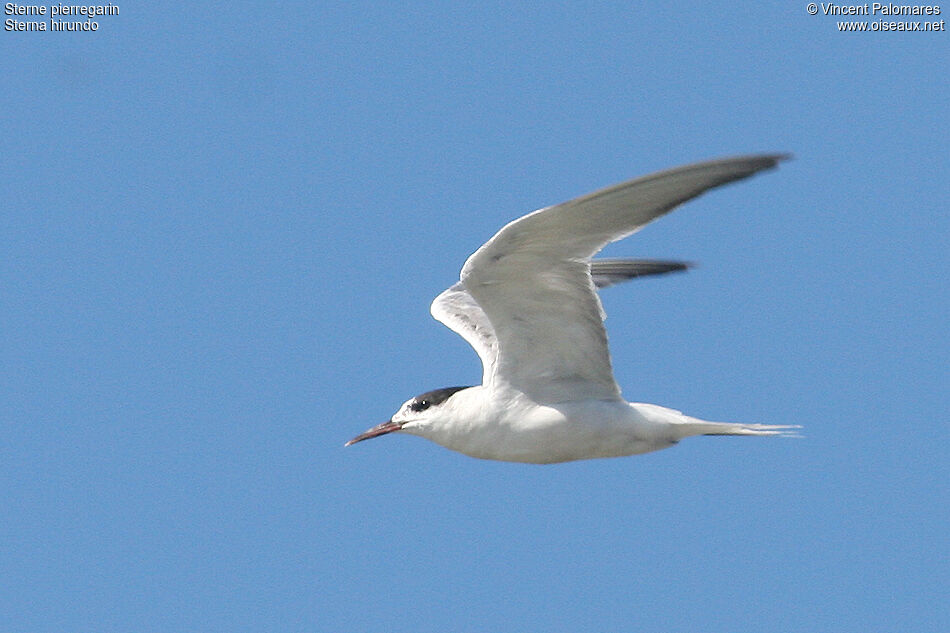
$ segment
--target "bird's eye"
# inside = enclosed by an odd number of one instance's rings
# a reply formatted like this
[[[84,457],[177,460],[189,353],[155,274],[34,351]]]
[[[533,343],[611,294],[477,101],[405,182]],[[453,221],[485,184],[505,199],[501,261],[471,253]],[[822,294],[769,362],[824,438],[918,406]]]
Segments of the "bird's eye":
[[[430,407],[430,401],[423,399],[415,401],[410,405],[410,409],[415,412],[420,412]]]

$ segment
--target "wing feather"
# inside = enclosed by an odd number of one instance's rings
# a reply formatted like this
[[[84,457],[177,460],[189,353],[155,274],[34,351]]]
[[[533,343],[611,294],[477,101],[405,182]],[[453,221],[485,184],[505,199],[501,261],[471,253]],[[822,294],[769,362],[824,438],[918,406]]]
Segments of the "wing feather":
[[[591,261],[591,275],[596,289],[602,289],[623,282],[638,278],[675,272],[687,271],[693,265],[687,262],[663,260],[628,259],[600,259]]]
[[[430,306],[430,311],[433,317],[461,336],[475,350],[482,362],[483,368],[483,384],[488,384],[497,354],[497,339],[493,328],[486,314],[465,289],[462,283],[458,282],[437,296]]]
[[[429,309],[433,317],[458,334],[471,345],[481,359],[483,366],[483,380],[486,384],[490,378],[497,353],[497,340],[492,326],[486,314],[465,289],[462,283],[458,282],[437,296]],[[629,259],[604,259],[591,261],[591,273],[594,284],[599,289],[643,277],[687,270],[691,265],[686,262],[663,260]]]
[[[591,272],[590,258],[606,244],[626,237],[651,221],[708,190],[776,166],[785,154],[746,156],[710,161],[672,169],[616,185],[568,202],[536,211],[506,225],[466,261],[461,273],[461,283],[469,298],[454,300],[471,314],[470,298],[483,314],[462,334],[485,360],[484,352],[494,359],[490,371],[486,365],[484,384],[494,388],[513,388],[540,402],[551,403],[579,399],[618,399],[621,393],[613,377],[601,307]],[[486,322],[491,328],[493,344],[487,346],[482,334]]]

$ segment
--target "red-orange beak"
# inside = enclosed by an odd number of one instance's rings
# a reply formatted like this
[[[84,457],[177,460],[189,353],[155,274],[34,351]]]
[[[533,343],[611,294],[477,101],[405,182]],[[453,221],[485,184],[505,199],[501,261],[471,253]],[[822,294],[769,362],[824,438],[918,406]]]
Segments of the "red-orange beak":
[[[402,429],[403,424],[389,420],[370,429],[346,442],[345,446],[349,446],[358,442]]]

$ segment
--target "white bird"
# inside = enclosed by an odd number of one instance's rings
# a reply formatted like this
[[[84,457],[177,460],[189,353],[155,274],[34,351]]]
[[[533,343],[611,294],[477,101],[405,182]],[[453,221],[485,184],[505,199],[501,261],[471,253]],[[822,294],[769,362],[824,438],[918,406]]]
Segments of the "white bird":
[[[605,315],[595,289],[638,276],[686,269],[685,263],[632,260],[591,260],[605,245],[628,236],[655,219],[708,190],[775,167],[787,154],[741,156],[692,164],[642,177],[554,206],[541,209],[507,224],[465,262],[458,282],[440,294],[431,305],[432,315],[467,341],[479,355],[484,368],[481,386],[443,388],[424,393],[405,402],[391,419],[353,438],[346,445],[393,432],[411,433],[472,457],[513,462],[549,463],[640,454],[672,446],[685,437],[700,435],[789,435],[796,426],[708,422],[665,407],[625,401],[614,378],[603,321]]]

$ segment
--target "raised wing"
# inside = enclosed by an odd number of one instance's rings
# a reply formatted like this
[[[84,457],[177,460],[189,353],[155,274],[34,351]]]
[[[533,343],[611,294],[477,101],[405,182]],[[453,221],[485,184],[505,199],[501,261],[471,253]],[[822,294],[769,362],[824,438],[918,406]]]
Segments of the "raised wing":
[[[483,359],[493,358],[490,371],[486,362],[484,385],[519,390],[541,404],[583,399],[618,399],[621,393],[614,379],[602,319],[603,312],[591,273],[590,258],[608,243],[624,238],[654,219],[710,189],[776,166],[785,155],[755,155],[703,162],[658,173],[627,182],[561,204],[536,211],[506,225],[468,259],[462,269],[461,283],[469,298],[455,298],[457,305],[477,304],[482,313],[464,333],[432,313],[472,343]],[[490,345],[485,332],[493,332]]]
[[[494,330],[486,314],[467,291],[462,283],[458,282],[437,296],[429,308],[433,317],[457,333],[473,347],[483,363],[483,383],[487,384],[493,370],[497,353],[497,341]],[[602,259],[591,262],[591,275],[595,286],[599,289],[637,278],[689,270],[690,264],[678,261],[635,259]]]
[[[487,385],[494,368],[497,352],[497,339],[493,328],[486,314],[467,291],[462,283],[458,282],[437,296],[430,306],[430,311],[433,317],[458,334],[471,345],[481,359],[483,367],[483,384]]]
[[[669,273],[687,271],[692,265],[686,262],[666,260],[627,259],[600,259],[591,261],[591,274],[593,283],[598,290],[632,279]]]

